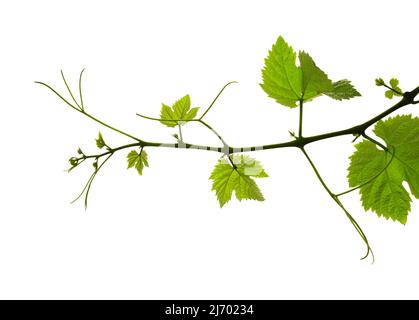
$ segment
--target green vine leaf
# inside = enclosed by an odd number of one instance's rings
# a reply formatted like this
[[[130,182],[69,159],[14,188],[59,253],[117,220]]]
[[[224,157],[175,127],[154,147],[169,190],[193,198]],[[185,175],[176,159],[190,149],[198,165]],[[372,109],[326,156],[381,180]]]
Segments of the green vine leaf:
[[[178,100],[170,108],[167,104],[162,104],[160,115],[160,119],[165,120],[172,120],[170,121],[161,121],[161,123],[169,127],[174,127],[177,125],[183,125],[188,121],[187,120],[191,120],[195,118],[199,109],[198,107],[192,108],[191,110],[191,103],[190,96],[186,95]],[[186,120],[186,121],[177,121],[179,120]]]
[[[389,81],[391,88],[385,92],[385,97],[389,99],[391,99],[395,96],[402,96],[402,91],[399,86],[399,81],[397,78],[393,78]]]
[[[333,83],[333,89],[330,91],[324,92],[324,94],[336,100],[347,100],[361,95],[354,87],[349,80],[345,79],[341,80]]]
[[[296,55],[292,47],[287,44],[284,39],[280,36],[277,41],[273,46],[268,56],[265,60],[265,65],[262,71],[263,83],[260,84],[263,90],[272,98],[281,104],[292,108],[297,106],[297,102],[301,99],[302,83],[302,79],[301,70],[295,65]]]
[[[148,161],[148,156],[145,150],[141,149],[140,153],[139,153],[133,149],[127,156],[128,165],[128,169],[131,168],[135,167],[139,175],[143,175],[142,174],[144,167],[148,167],[149,166]]]
[[[391,78],[389,82],[392,88],[395,89],[397,88],[399,84],[399,80],[396,78]]]
[[[371,210],[384,217],[405,224],[411,208],[412,199],[402,182],[408,183],[411,194],[419,200],[419,118],[413,118],[409,115],[392,117],[385,121],[379,121],[374,128],[375,134],[384,140],[390,151],[379,150],[373,142],[364,141],[356,145],[356,151],[351,157],[348,179],[351,187],[363,184],[378,174],[374,180],[360,188],[362,204],[366,210]],[[383,171],[392,155],[392,149],[395,153],[393,162]]]
[[[322,94],[322,93],[332,91],[334,87],[333,86],[332,82],[328,77],[322,70],[318,68],[312,58],[306,52],[300,51],[299,54],[300,68],[302,71],[302,86],[301,97],[304,101],[308,101]]]
[[[224,158],[220,159],[212,172],[210,177],[213,181],[212,190],[216,190],[216,195],[221,207],[223,207],[231,198],[234,190],[236,198],[240,201],[244,199],[251,199],[263,202],[264,198],[259,188],[253,178],[264,178],[268,176],[260,163],[254,159],[244,155],[234,155],[229,158],[234,163],[234,167],[230,164],[228,160]]]
[[[303,51],[299,51],[299,66],[296,65],[296,54],[290,45],[289,46],[281,36],[273,46],[266,59],[262,74],[263,81],[260,85],[269,97],[273,98],[280,104],[293,108],[297,106],[297,102],[302,101],[306,102],[311,100],[320,95],[324,94],[337,100],[349,99],[360,95],[358,91],[354,88],[348,80],[341,80],[333,83],[328,77],[326,73],[319,68],[309,54]]]
[[[101,149],[106,146],[106,144],[100,131],[98,137],[95,141],[96,141],[96,146],[100,149]]]
[[[387,90],[385,93],[385,97],[389,99],[392,99],[394,97],[395,93],[391,90]]]

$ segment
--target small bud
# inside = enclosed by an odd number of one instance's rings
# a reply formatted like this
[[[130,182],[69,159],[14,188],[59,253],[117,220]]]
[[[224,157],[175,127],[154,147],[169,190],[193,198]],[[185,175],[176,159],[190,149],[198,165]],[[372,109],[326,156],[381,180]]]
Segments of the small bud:
[[[78,165],[78,159],[74,157],[73,157],[69,159],[69,163],[72,164],[70,165],[74,167]]]
[[[96,160],[94,163],[93,161],[93,166],[96,170],[98,168],[98,164]]]
[[[293,131],[288,131],[291,137],[296,138],[297,138],[295,132]]]
[[[98,138],[94,141],[96,141],[96,146],[100,149],[101,149],[106,146],[106,144],[101,133],[99,132]]]
[[[179,140],[179,138],[178,134],[174,133],[176,134],[172,134],[172,135],[175,139]]]
[[[83,153],[80,147],[79,149],[78,147],[77,152],[78,154],[83,155]]]
[[[376,86],[384,86],[385,84],[384,80],[382,78],[379,78],[375,79],[375,82]]]

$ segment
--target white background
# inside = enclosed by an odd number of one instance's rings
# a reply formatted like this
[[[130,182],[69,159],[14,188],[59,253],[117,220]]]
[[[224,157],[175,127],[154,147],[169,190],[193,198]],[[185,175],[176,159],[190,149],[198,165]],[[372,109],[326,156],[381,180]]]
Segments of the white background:
[[[115,156],[99,175],[93,186],[87,212],[81,203],[69,204],[85,182],[91,170],[90,164],[66,174],[67,160],[80,147],[87,152],[95,152],[94,139],[100,129],[109,144],[116,146],[129,140],[101,127],[68,107],[34,80],[46,81],[65,93],[59,73],[61,67],[75,87],[79,71],[85,66],[84,98],[87,110],[98,117],[146,140],[171,142],[173,130],[135,116],[136,111],[158,117],[161,102],[169,104],[189,92],[194,106],[206,107],[225,82],[235,80],[240,83],[229,88],[206,118],[232,146],[246,146],[289,140],[288,130],[296,130],[297,113],[268,98],[258,85],[264,57],[278,36],[282,35],[296,49],[306,49],[332,79],[350,78],[364,97],[339,103],[323,96],[306,107],[304,133],[308,135],[345,128],[360,123],[383,111],[392,104],[374,84],[374,78],[398,76],[403,89],[410,90],[418,85],[418,1],[212,1],[3,1],[0,5],[0,113],[0,298],[90,298],[169,299],[391,298],[419,298],[419,206],[415,201],[406,226],[379,218],[373,213],[363,211],[357,193],[342,199],[368,235],[377,258],[375,265],[359,259],[364,252],[363,243],[344,215],[323,190],[302,155],[291,149],[264,151],[254,154],[264,165],[271,178],[258,180],[266,202],[232,201],[220,210],[208,178],[219,154],[204,151],[148,149],[150,166],[141,178],[132,170],[126,170],[125,152]],[[309,151],[334,191],[345,190],[348,157],[354,149],[349,136],[311,145]],[[187,141],[215,145],[217,141],[204,128],[191,124],[183,130]],[[403,110],[418,115],[417,107]]]

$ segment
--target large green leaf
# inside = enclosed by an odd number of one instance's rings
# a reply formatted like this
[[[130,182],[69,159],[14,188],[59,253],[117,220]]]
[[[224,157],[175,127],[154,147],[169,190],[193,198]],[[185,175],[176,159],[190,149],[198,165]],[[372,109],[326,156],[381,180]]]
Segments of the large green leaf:
[[[318,96],[325,94],[337,100],[348,99],[361,95],[353,87],[348,80],[343,80],[333,83],[323,71],[318,67],[308,53],[301,51],[299,53],[299,66],[296,65],[296,54],[290,45],[288,45],[282,37],[279,37],[266,58],[264,67],[262,71],[263,82],[261,84],[262,89],[267,93],[269,97],[273,98],[280,104],[293,108],[297,106],[299,101],[307,102]]]
[[[222,208],[231,198],[234,190],[237,199],[240,201],[244,199],[251,199],[261,201],[265,200],[259,188],[253,178],[260,178],[269,177],[259,162],[245,155],[234,155],[229,157],[234,164],[234,168],[227,159],[220,159],[212,172],[210,177],[213,181],[212,190],[216,191],[217,198]]]
[[[363,185],[360,189],[362,203],[365,209],[374,211],[379,216],[383,216],[405,224],[411,207],[411,197],[402,182],[406,182],[409,187],[410,194],[419,199],[419,119],[409,116],[397,116],[384,121],[379,121],[375,127],[374,131],[376,135],[385,141],[388,151],[379,150],[374,143],[366,140],[356,145],[356,151],[351,157],[348,179],[351,187]],[[368,184],[364,184],[372,179]]]
[[[296,65],[296,55],[292,47],[287,44],[284,39],[280,36],[277,41],[273,46],[268,56],[265,60],[265,65],[262,71],[263,82],[261,86],[268,96],[275,99],[279,103],[289,107],[295,107],[298,105],[295,103],[301,99],[302,83],[302,79],[301,70]]]

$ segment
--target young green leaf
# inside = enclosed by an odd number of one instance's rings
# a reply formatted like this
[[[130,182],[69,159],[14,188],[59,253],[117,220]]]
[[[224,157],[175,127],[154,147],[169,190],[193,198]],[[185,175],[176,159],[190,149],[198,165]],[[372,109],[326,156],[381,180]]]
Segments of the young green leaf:
[[[405,224],[411,207],[411,197],[403,185],[406,181],[413,196],[419,200],[419,119],[408,116],[399,116],[383,121],[379,121],[375,127],[374,133],[385,141],[389,151],[379,150],[373,142],[364,141],[356,145],[356,151],[351,157],[348,179],[351,187],[361,185],[375,176],[378,176],[370,182],[360,188],[361,198],[364,208],[376,212],[378,216],[383,216]],[[388,165],[392,156],[391,152],[395,152],[393,161]]]
[[[390,80],[390,84],[393,90],[394,90],[393,92],[395,96],[401,96],[403,95],[403,91],[402,90],[399,86],[399,80],[395,78],[393,78]]]
[[[199,109],[200,108],[190,108],[191,104],[190,97],[191,96],[187,95],[176,101],[170,108],[168,105],[162,104],[162,108],[160,114],[160,118],[162,119],[161,123],[169,127],[174,127],[177,125],[183,125],[187,122],[181,120],[191,120],[195,118]],[[170,121],[163,121],[165,120],[172,120]]]
[[[300,68],[302,71],[302,87],[301,96],[304,101],[310,100],[317,96],[321,95],[322,93],[332,91],[333,87],[332,81],[328,77],[322,70],[318,68],[312,58],[306,52],[300,51],[299,54]]]
[[[330,91],[324,92],[324,94],[338,101],[350,99],[354,97],[361,96],[361,95],[353,86],[349,80],[345,79],[341,80],[333,83],[333,89]]]
[[[391,89],[390,89],[385,92],[385,96],[386,98],[391,99],[395,96],[400,96],[404,95],[401,93],[403,93],[399,86],[399,81],[397,78],[393,78],[389,80],[390,85]],[[383,80],[383,85],[389,88],[384,82]]]
[[[137,151],[133,150],[127,155],[128,165],[128,169],[134,167],[137,171],[139,175],[142,175],[143,170],[145,165],[147,167],[149,166],[148,161],[148,156],[145,150],[143,149],[142,148],[139,154]]]
[[[396,78],[391,78],[393,79],[389,79],[391,80],[389,81],[392,88],[397,88],[399,84],[399,80]]]
[[[251,199],[261,201],[265,200],[259,188],[253,178],[263,178],[268,176],[260,163],[254,159],[244,155],[234,155],[230,157],[235,167],[232,166],[227,159],[223,159],[219,160],[210,177],[213,181],[212,190],[216,191],[217,198],[222,208],[231,198],[234,190],[237,199],[240,201],[244,199]]]
[[[262,71],[263,83],[260,84],[263,90],[272,98],[281,104],[292,108],[297,106],[297,102],[302,98],[301,94],[302,88],[302,77],[301,70],[296,65],[296,55],[292,47],[287,44],[284,39],[280,36],[277,41],[273,46],[268,56],[265,60],[265,65]]]
[[[387,90],[386,92],[385,90],[385,97],[389,99],[392,99],[394,97],[395,93],[391,90]]]
[[[106,146],[106,144],[100,131],[98,137],[96,140],[96,146],[100,149],[101,149]]]

